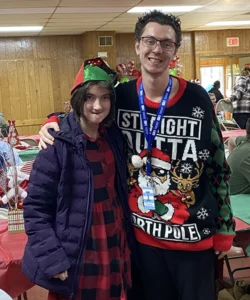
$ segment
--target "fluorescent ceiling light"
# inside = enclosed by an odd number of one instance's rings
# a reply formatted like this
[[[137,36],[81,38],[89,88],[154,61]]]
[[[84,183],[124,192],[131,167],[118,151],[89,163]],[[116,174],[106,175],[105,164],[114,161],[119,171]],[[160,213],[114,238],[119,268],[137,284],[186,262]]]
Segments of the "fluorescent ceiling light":
[[[11,26],[7,27],[0,27],[0,32],[40,32],[43,28],[43,26]]]
[[[189,12],[197,9],[201,7],[202,6],[153,6],[143,7],[137,6],[139,7],[135,7],[129,10],[128,13],[143,13],[147,11],[156,9],[159,10],[170,13],[177,12]]]
[[[238,26],[243,25],[250,25],[250,21],[220,21],[216,22],[212,22],[205,25],[208,26],[235,26],[240,25]]]

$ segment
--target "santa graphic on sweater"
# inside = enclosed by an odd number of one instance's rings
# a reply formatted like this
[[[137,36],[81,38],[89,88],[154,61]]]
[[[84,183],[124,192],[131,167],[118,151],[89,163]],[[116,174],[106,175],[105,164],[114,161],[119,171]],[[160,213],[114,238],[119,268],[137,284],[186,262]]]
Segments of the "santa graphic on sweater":
[[[171,166],[171,161],[169,156],[156,148],[153,148],[151,152],[151,163],[152,167],[151,174],[152,185],[154,193],[155,203],[155,210],[153,211],[145,208],[142,194],[142,188],[148,186],[148,180],[146,174],[146,167],[148,150],[144,150],[138,155],[133,155],[131,159],[131,165],[129,166],[131,178],[130,182],[132,186],[129,195],[129,202],[132,212],[141,215],[162,220],[169,223],[178,224],[182,224],[190,217],[186,204],[182,201],[182,197],[178,195],[174,195],[170,190],[171,182],[170,174]]]

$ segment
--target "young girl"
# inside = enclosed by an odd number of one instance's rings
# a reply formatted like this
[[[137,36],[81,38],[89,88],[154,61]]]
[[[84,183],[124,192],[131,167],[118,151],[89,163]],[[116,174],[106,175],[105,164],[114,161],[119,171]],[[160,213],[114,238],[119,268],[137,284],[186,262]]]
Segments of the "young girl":
[[[126,294],[131,284],[130,271],[130,255],[128,238],[133,236],[130,224],[130,213],[127,201],[127,187],[126,144],[121,133],[114,123],[113,125],[115,97],[112,81],[114,74],[101,59],[93,59],[85,62],[77,75],[72,93],[71,102],[73,110],[61,124],[60,132],[52,132],[55,144],[40,152],[35,160],[28,189],[28,195],[24,202],[24,211],[25,227],[28,239],[21,268],[31,281],[49,290],[49,300],[69,299],[86,300],[115,300],[126,299]]]

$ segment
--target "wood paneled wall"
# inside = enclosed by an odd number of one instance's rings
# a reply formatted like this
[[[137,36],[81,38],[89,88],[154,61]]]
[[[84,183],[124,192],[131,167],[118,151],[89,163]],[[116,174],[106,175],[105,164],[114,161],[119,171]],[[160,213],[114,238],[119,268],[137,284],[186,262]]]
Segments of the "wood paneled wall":
[[[76,74],[84,59],[98,56],[98,52],[107,52],[109,56],[106,60],[113,69],[119,63],[126,63],[130,60],[135,60],[136,68],[140,68],[140,63],[134,48],[134,34],[115,34],[114,30],[106,32],[90,32],[77,36],[60,36],[20,38],[0,38],[0,112],[3,112],[6,119],[15,119],[20,134],[33,134],[38,132],[40,125],[51,112],[63,110],[64,102],[69,100],[71,88]],[[181,47],[178,51],[183,69],[181,76],[188,80],[200,77],[200,57],[239,54],[250,54],[250,30],[224,30],[222,31],[208,31],[188,32],[184,33]],[[114,45],[110,47],[99,47],[98,42],[99,35],[113,36]],[[226,48],[226,38],[238,36],[240,40],[240,47]]]
[[[250,53],[250,30],[244,29],[246,30],[222,30],[208,31],[184,32],[183,35],[182,44],[178,51],[183,67],[181,76],[188,80],[194,78],[200,78],[200,56],[212,56],[229,55],[246,54]],[[135,41],[134,40],[134,34],[117,34],[116,37],[117,45],[116,43],[117,53],[117,63],[123,62],[126,63],[131,59],[135,61],[138,68],[140,63],[138,58],[136,56],[134,48]],[[226,47],[226,37],[239,37],[240,43],[240,47]]]
[[[132,59],[135,63],[135,67],[136,69],[140,69],[140,62],[139,58],[136,54],[135,49],[135,38],[133,33],[129,33],[127,34],[116,34],[116,50],[117,48],[116,58],[117,64],[122,63],[127,64]]]
[[[59,37],[10,38],[0,38],[0,112],[3,112],[6,119],[16,120],[17,129],[20,135],[37,133],[42,123],[51,112],[58,111],[63,111],[64,106],[64,102],[69,100],[69,93],[73,83],[76,74],[82,62],[82,51],[80,37],[59,36]]]
[[[180,62],[182,66],[182,71],[180,75],[182,77],[186,79],[187,80],[189,80],[197,78],[195,70],[196,70],[195,65],[195,56],[194,33],[192,32],[184,32],[182,38],[182,42],[180,47],[178,51],[178,54],[180,58]]]
[[[103,59],[108,63],[111,68],[115,68],[116,64],[116,40],[115,31],[104,31],[100,32],[96,31],[97,32],[87,32],[82,35],[82,41],[83,57],[88,59],[89,58],[94,58],[98,56],[98,52],[107,52],[108,56],[109,57]],[[99,36],[112,36],[113,38],[113,44],[114,45],[110,46],[99,47]]]
[[[244,29],[240,30],[226,30],[204,31],[199,31],[195,32],[195,54],[196,72],[197,76],[200,76],[200,57],[205,56],[212,56],[229,55],[246,54],[250,54],[250,29]],[[227,47],[225,39],[229,37],[239,37],[239,47]]]

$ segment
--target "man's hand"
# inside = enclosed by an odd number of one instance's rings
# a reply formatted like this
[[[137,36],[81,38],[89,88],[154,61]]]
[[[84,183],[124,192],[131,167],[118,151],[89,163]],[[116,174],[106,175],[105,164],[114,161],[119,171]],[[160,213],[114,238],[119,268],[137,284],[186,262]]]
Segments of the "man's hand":
[[[66,271],[62,272],[64,273],[60,273],[52,277],[55,278],[60,279],[62,281],[66,280],[68,276],[68,272]]]
[[[227,252],[221,251],[215,251],[215,253],[217,256],[218,260],[219,260],[225,257],[223,256],[226,256],[227,254]]]
[[[54,139],[49,133],[48,130],[50,128],[54,129],[56,131],[60,131],[59,126],[57,122],[50,122],[52,123],[48,123],[41,127],[41,130],[39,132],[40,138],[39,147],[40,151],[42,149],[46,149],[47,147],[46,143],[47,144],[53,145]]]
[[[229,98],[224,98],[226,99],[222,99],[229,103],[230,101],[231,103],[231,99]]]

